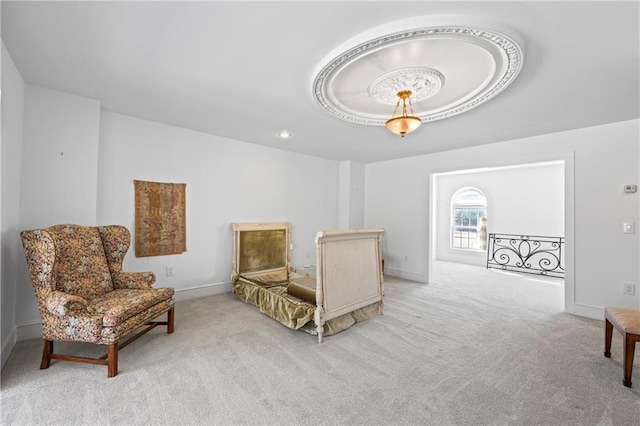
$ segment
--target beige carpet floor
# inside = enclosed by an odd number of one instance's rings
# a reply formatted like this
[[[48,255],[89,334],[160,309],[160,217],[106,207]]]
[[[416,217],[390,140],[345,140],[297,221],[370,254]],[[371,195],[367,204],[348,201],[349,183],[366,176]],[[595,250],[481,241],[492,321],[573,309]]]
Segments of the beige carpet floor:
[[[318,344],[314,336],[287,329],[230,293],[177,302],[175,334],[167,335],[159,327],[120,352],[118,377],[107,379],[105,367],[56,361],[46,370],[38,370],[42,346],[40,339],[18,342],[2,372],[0,405],[2,425],[199,424],[238,425],[640,425],[640,354],[636,353],[632,389],[622,386],[622,341],[615,332],[611,360],[603,356],[603,322],[562,313],[563,281],[538,279],[534,276],[516,276],[472,266],[437,261],[434,283],[426,285],[389,277],[385,277],[385,315],[367,320]],[[94,345],[57,345],[62,349],[91,355],[100,353]]]

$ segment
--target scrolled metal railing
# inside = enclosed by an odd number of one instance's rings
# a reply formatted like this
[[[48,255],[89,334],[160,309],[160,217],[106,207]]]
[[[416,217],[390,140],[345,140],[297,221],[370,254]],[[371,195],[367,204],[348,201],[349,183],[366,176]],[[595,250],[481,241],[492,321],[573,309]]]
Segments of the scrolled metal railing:
[[[564,260],[563,255],[564,237],[552,237],[489,233],[488,237],[487,260],[487,268],[499,269],[541,275],[564,278]]]

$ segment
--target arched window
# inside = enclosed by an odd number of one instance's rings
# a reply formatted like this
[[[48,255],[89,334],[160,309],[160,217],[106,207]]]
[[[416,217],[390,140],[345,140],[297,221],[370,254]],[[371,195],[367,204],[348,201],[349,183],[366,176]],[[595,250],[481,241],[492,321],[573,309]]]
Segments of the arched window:
[[[466,187],[457,191],[452,198],[451,222],[452,226],[451,241],[451,247],[459,249],[486,250],[487,222],[487,205],[486,198],[482,192],[474,188]]]

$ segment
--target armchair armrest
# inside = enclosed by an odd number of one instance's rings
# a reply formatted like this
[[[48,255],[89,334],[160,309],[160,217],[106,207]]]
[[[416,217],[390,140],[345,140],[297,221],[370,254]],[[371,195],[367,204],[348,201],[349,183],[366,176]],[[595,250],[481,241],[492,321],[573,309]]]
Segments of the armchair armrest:
[[[82,297],[75,295],[73,295],[58,291],[53,291],[47,299],[45,306],[49,313],[58,317],[64,317],[74,311],[82,311],[87,312],[87,301]]]
[[[154,272],[118,272],[111,275],[115,289],[142,289],[146,290],[151,288],[156,279]]]

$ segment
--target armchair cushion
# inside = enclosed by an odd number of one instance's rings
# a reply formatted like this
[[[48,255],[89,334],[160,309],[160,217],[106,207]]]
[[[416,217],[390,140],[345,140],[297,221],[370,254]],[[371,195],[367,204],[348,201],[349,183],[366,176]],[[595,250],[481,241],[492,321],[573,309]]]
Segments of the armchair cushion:
[[[127,319],[147,310],[157,304],[171,298],[173,294],[173,289],[169,288],[158,288],[160,289],[145,290],[127,289],[115,290],[105,294],[92,300],[89,306],[89,311],[102,315],[102,325],[105,327],[115,326],[122,323]]]

